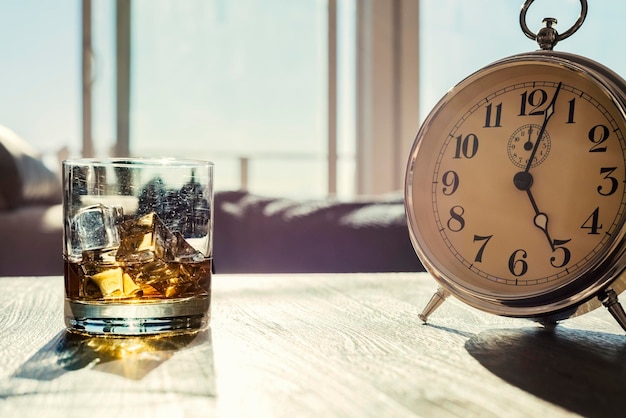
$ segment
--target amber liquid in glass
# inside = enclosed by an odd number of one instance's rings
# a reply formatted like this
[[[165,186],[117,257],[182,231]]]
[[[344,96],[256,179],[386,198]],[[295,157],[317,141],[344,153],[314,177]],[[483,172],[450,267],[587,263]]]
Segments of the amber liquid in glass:
[[[65,282],[66,296],[65,313],[66,323],[72,330],[92,334],[103,334],[136,335],[187,332],[207,328],[210,319],[211,281],[211,258],[196,262],[170,262],[166,263],[159,261],[136,263],[131,265],[109,264],[95,264],[65,261]]]
[[[164,262],[159,260],[151,262],[136,263],[128,265],[81,262],[64,262],[66,296],[69,300],[86,302],[91,301],[113,301],[131,303],[137,303],[142,301],[192,297],[205,295],[209,295],[211,290],[211,273],[212,259],[206,259],[199,262]]]
[[[65,259],[64,273],[66,298],[65,313],[66,323],[71,329],[91,334],[126,334],[130,335],[172,332],[202,329],[208,325],[210,301],[212,259],[204,256],[186,241],[180,232],[171,232],[153,212],[135,219],[127,220],[119,225],[119,240],[112,246],[83,250],[81,257],[75,260]]]

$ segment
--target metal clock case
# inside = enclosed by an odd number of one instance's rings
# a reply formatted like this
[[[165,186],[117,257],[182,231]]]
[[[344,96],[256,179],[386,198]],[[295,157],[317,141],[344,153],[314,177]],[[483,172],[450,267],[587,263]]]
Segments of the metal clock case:
[[[440,100],[420,128],[411,151],[405,179],[406,212],[412,244],[423,264],[441,286],[420,316],[425,321],[450,293],[473,307],[498,315],[530,318],[549,323],[587,312],[604,304],[626,331],[626,317],[617,297],[626,287],[626,158],[626,82],[611,70],[585,57],[550,50],[560,38],[552,26],[554,19],[544,19],[547,24],[537,36],[540,45],[552,37],[547,49],[508,57],[485,67],[463,80]],[[587,2],[581,2],[585,15]]]

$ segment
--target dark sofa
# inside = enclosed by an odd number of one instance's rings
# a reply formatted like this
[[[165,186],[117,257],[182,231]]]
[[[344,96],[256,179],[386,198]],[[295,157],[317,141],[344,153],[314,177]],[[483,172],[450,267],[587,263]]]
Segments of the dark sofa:
[[[298,200],[257,196],[243,192],[222,192],[215,196],[215,233],[214,252],[216,272],[236,273],[261,272],[265,273],[280,272],[348,272],[423,271],[423,266],[419,262],[410,243],[402,199],[375,201],[340,202],[331,200]]]

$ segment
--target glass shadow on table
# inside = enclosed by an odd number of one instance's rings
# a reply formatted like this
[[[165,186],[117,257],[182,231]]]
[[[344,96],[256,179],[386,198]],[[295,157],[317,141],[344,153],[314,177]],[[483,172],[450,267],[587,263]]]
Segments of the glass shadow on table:
[[[68,371],[91,367],[95,370],[111,373],[130,379],[139,380],[168,360],[177,352],[183,350],[192,343],[197,344],[210,343],[210,334],[205,332],[172,336],[157,336],[123,337],[117,338],[81,335],[70,332],[65,332],[55,348],[56,361],[59,366]]]
[[[8,380],[0,383],[0,399],[27,394],[69,392],[88,392],[96,389],[117,392],[128,390],[137,391],[154,391],[195,396],[215,397],[215,380],[211,329],[199,332],[168,336],[112,337],[89,336],[63,331],[58,334],[18,368]],[[110,378],[111,374],[124,379]]]
[[[492,373],[523,390],[547,401],[581,415],[589,417],[612,416],[626,410],[626,336],[585,330],[577,330],[558,326],[552,330],[539,327],[531,328],[491,330],[473,336],[465,344],[466,351]]]

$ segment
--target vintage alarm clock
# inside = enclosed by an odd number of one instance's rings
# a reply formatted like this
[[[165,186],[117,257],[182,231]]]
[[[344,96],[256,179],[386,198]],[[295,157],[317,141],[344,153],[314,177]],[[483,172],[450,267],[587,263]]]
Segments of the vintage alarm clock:
[[[424,322],[449,294],[478,309],[502,316],[529,318],[548,324],[587,312],[604,304],[626,331],[626,316],[616,296],[626,288],[626,82],[610,69],[585,57],[551,50],[555,44],[574,33],[582,24],[588,11],[585,0],[578,20],[567,32],[558,35],[552,18],[544,18],[545,26],[535,36],[526,25],[526,12],[533,1],[525,1],[519,21],[525,34],[538,41],[541,50],[507,57],[491,64],[470,75],[449,91],[432,110],[420,128],[411,150],[405,178],[405,204],[411,240],[418,256],[440,287],[420,316]]]

